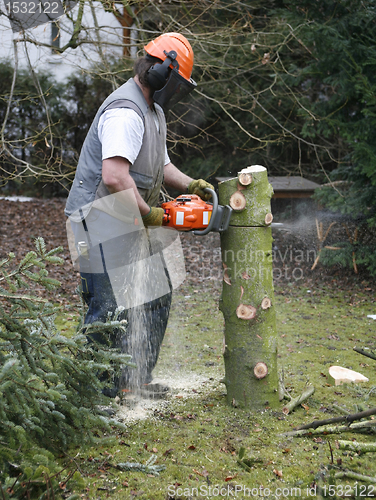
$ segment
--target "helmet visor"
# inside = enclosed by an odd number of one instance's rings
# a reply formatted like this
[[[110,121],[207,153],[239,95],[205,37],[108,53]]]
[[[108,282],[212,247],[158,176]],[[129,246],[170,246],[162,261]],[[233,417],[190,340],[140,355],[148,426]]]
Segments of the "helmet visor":
[[[167,82],[163,88],[154,92],[153,96],[153,100],[158,104],[165,110],[170,108],[178,102],[189,94],[197,85],[193,79],[188,80],[179,74],[177,70],[173,69]]]

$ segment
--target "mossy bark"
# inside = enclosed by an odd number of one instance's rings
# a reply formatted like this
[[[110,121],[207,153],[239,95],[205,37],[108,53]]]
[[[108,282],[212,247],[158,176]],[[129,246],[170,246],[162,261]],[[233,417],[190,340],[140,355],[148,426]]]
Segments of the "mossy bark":
[[[257,166],[244,169],[239,175],[241,180],[246,172],[252,176],[252,181],[247,185],[240,184],[238,177],[219,184],[219,201],[223,206],[235,199],[237,204],[242,197],[232,195],[240,191],[245,201],[245,207],[233,211],[228,230],[221,234],[221,243],[224,272],[224,281],[220,305],[225,321],[224,358],[225,366],[225,381],[228,403],[236,406],[254,409],[279,406],[278,385],[276,324],[275,312],[272,267],[272,245],[270,200],[273,192],[267,178],[266,168]]]

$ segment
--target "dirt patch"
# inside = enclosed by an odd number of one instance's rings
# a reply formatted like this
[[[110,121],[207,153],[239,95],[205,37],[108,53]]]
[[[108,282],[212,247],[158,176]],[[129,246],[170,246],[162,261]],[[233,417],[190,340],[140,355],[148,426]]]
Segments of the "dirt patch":
[[[76,294],[75,290],[78,284],[78,273],[73,270],[67,243],[66,230],[66,218],[64,214],[65,200],[61,199],[22,201],[12,201],[0,198],[0,218],[2,222],[0,229],[0,258],[4,257],[13,251],[17,262],[30,251],[35,250],[34,239],[41,236],[45,241],[48,250],[62,246],[62,253],[58,255],[64,260],[64,266],[52,266],[48,269],[50,277],[58,280],[62,284],[56,294],[56,301],[65,302],[67,297],[71,298]],[[34,292],[39,295],[43,295],[45,291],[37,288]]]

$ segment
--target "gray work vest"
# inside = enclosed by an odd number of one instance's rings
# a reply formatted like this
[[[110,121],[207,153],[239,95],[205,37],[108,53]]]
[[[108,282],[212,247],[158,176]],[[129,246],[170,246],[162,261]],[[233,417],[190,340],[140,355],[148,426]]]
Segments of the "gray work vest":
[[[163,178],[163,172],[165,157],[166,131],[166,122],[162,108],[155,104],[154,108],[159,122],[159,132],[157,128],[153,116],[153,111],[149,108],[141,90],[132,78],[107,97],[99,109],[88,132],[81,151],[75,176],[66,204],[65,214],[75,219],[82,218],[77,215],[82,207],[86,207],[84,217],[87,213],[89,206],[94,200],[110,194],[102,181],[102,146],[98,136],[98,125],[100,117],[105,110],[120,107],[134,109],[143,120],[145,128],[141,150],[135,161],[131,166],[130,173],[143,199],[152,207],[157,203]]]

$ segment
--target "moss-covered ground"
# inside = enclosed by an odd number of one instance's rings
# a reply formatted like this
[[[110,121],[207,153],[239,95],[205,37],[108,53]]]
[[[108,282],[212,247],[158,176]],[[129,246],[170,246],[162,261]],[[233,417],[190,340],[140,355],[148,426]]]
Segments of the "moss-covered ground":
[[[141,499],[156,500],[206,498],[362,498],[376,495],[376,480],[350,479],[351,473],[376,478],[375,454],[340,450],[337,446],[337,439],[376,442],[376,434],[369,433],[316,434],[300,437],[283,435],[295,427],[317,420],[321,420],[376,407],[376,362],[355,352],[353,348],[371,349],[376,347],[376,322],[366,316],[376,313],[375,293],[369,285],[359,279],[345,289],[333,282],[313,286],[277,285],[275,291],[280,369],[283,373],[286,390],[293,397],[299,396],[309,384],[315,387],[314,394],[287,416],[282,411],[283,401],[278,409],[252,412],[227,405],[224,386],[219,382],[224,373],[222,356],[223,318],[218,309],[220,283],[208,281],[200,284],[185,284],[175,291],[171,315],[155,375],[171,384],[172,394],[164,400],[151,402],[143,412],[134,412],[138,402],[122,401],[117,415],[125,425],[125,431],[114,430],[111,442],[86,450],[71,450],[74,461],[84,480],[68,487],[86,499]],[[328,372],[330,365],[338,365],[358,371],[370,379],[367,384],[335,386]],[[116,464],[128,462],[144,464],[156,455],[156,465],[165,467],[156,475],[141,471],[119,471]],[[76,316],[70,312],[66,319],[67,329]]]

